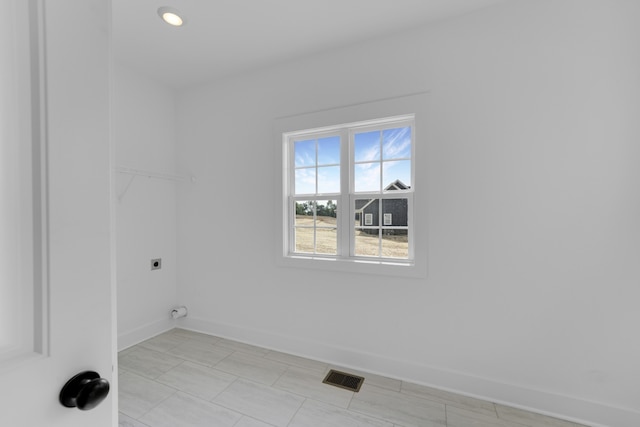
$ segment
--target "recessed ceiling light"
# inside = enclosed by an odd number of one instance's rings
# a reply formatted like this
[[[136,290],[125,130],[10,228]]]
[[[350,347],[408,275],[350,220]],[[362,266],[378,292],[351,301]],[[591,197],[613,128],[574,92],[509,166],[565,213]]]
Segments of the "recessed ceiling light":
[[[179,11],[173,8],[169,7],[162,7],[158,9],[158,14],[163,20],[165,22],[170,25],[178,27],[184,25],[185,21],[181,16]]]

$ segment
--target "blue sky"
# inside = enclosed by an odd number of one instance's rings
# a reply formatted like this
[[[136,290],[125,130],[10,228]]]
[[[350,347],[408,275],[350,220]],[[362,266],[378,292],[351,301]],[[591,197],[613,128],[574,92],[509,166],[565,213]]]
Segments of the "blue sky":
[[[356,192],[365,191],[378,191],[380,186],[380,174],[382,174],[384,187],[398,179],[406,184],[411,185],[411,127],[404,127],[370,132],[356,133],[354,139],[354,158],[356,163],[354,174]],[[316,176],[316,163],[318,178],[318,193],[336,193],[340,191],[339,174],[340,150],[340,140],[338,136],[324,138],[296,141],[294,147],[295,165],[296,169],[295,176],[296,194],[315,194]],[[316,142],[317,144],[317,164],[316,161]]]

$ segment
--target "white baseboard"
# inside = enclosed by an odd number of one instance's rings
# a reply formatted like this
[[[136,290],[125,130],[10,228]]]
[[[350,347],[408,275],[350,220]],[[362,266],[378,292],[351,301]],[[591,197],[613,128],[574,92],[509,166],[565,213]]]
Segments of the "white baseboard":
[[[188,317],[178,320],[176,327],[182,328],[230,339],[335,365],[355,369],[440,389],[570,421],[595,427],[640,427],[640,412],[629,409],[616,407],[606,404],[505,383],[464,373],[389,358],[289,336],[285,336],[265,331],[246,328],[198,318]]]
[[[155,321],[129,331],[118,334],[118,351],[120,351],[174,328],[176,324],[175,320],[171,319],[160,319],[162,320]]]

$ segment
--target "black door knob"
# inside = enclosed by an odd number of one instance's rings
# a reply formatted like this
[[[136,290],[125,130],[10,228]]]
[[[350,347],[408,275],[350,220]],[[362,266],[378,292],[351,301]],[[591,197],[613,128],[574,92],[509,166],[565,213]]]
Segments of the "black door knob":
[[[81,410],[88,410],[92,409],[102,402],[107,396],[109,392],[110,386],[108,381],[100,376],[97,372],[90,371],[86,371],[78,374],[69,380],[61,390],[59,398],[60,402],[63,406],[71,408],[76,407]]]

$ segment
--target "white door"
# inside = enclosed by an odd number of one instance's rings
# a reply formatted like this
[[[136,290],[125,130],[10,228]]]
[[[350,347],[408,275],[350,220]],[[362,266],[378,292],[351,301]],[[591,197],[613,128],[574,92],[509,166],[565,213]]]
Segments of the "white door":
[[[113,367],[114,359],[110,193],[109,112],[109,0],[0,0],[0,170],[0,427],[111,427],[115,424],[114,409],[116,404]],[[59,401],[60,390],[69,378],[83,371],[95,371],[112,384],[111,393],[91,411],[64,407]]]

